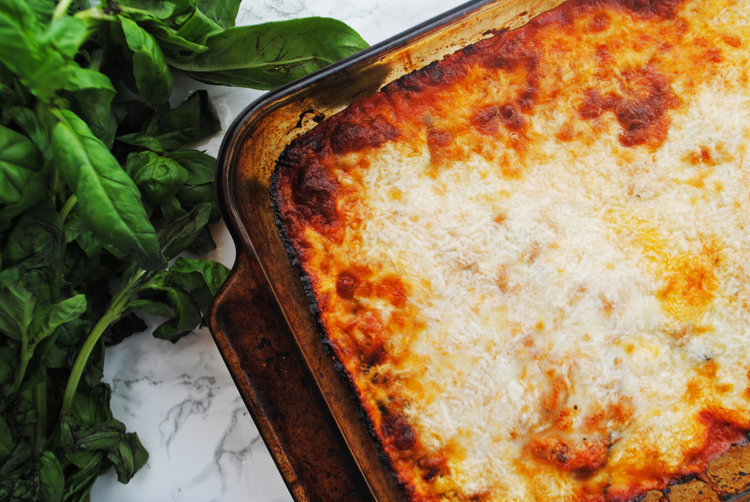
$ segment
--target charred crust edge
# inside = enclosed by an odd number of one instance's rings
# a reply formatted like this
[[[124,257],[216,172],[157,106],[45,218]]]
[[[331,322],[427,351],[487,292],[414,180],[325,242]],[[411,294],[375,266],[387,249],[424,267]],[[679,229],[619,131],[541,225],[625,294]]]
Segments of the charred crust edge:
[[[270,179],[269,188],[274,220],[284,248],[291,263],[302,285],[317,328],[317,334],[333,364],[335,371],[346,384],[350,396],[354,402],[359,420],[365,427],[369,436],[376,446],[379,462],[393,478],[406,497],[410,483],[401,478],[398,474],[391,459],[385,450],[372,419],[367,412],[352,376],[347,370],[336,354],[332,342],[322,321],[322,312],[314,292],[312,280],[303,266],[299,255],[293,241],[289,235],[281,217],[281,200],[278,192],[280,175],[279,167],[287,157],[289,150],[295,148],[294,140],[281,154]]]

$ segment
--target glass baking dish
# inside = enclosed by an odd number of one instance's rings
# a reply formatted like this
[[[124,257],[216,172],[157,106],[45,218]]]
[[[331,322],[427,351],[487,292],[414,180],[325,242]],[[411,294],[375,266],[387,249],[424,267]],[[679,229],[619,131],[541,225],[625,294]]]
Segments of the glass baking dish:
[[[276,226],[268,187],[277,157],[294,137],[308,130],[361,97],[464,46],[491,35],[490,30],[519,27],[534,16],[559,4],[561,0],[479,0],[470,2],[317,73],[269,93],[242,111],[228,130],[218,156],[217,193],[225,219],[237,247],[237,259],[231,275],[214,301],[208,325],[235,381],[294,498],[299,501],[405,500],[403,493],[380,459],[378,448],[360,417],[358,406],[345,379],[337,372],[332,358],[324,346],[297,271],[290,262]],[[645,500],[658,500],[665,494],[669,500],[748,500],[744,494],[750,486],[742,467],[750,465],[749,448],[737,447],[711,465],[703,481],[695,479],[673,486],[670,493],[650,492]]]

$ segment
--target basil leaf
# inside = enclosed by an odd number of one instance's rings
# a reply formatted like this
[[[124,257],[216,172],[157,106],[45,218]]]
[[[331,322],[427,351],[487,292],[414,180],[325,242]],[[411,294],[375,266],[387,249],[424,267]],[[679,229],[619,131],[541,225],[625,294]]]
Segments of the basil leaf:
[[[5,204],[20,202],[25,188],[34,174],[41,169],[41,157],[35,145],[25,136],[6,127],[0,126],[0,203]]]
[[[41,152],[45,149],[48,143],[47,134],[46,130],[39,121],[37,116],[34,111],[29,108],[22,106],[13,106],[6,109],[2,110],[3,115],[16,124],[28,137],[37,147]]]
[[[181,0],[177,2],[166,1],[162,0],[119,0],[117,3],[119,9],[123,12],[128,13],[131,17],[138,18],[138,16],[143,16],[150,18],[165,20],[170,18],[181,11],[178,7],[181,3],[184,9],[186,2]]]
[[[76,17],[65,16],[53,20],[43,34],[40,41],[44,44],[49,44],[56,48],[62,55],[70,59],[74,58],[79,48],[85,40],[86,36],[86,25],[84,21]]]
[[[218,115],[205,90],[200,90],[193,93],[179,105],[171,110],[155,114],[145,125],[144,133],[156,137],[166,149],[173,150],[186,144],[202,140],[220,131],[221,125]]]
[[[72,110],[85,120],[92,132],[109,148],[113,145],[117,127],[117,122],[112,110],[111,104],[114,97],[114,93],[103,89],[82,89],[71,94]]]
[[[211,223],[219,220],[218,206],[216,206],[215,193],[211,183],[197,185],[190,185],[183,188],[177,193],[177,198],[184,209],[189,210],[201,203],[210,203],[212,206],[212,215],[210,219]]]
[[[79,317],[86,309],[87,303],[86,296],[82,294],[78,294],[54,304],[50,305],[45,316],[37,318],[34,327],[35,331],[33,335],[32,342],[37,343],[51,334],[58,327]]]
[[[0,499],[5,500],[21,501],[24,500],[33,500],[33,495],[36,490],[36,485],[33,481],[33,472],[31,472],[35,465],[35,456],[33,448],[28,440],[20,439],[16,444],[8,459],[0,467]]]
[[[128,303],[128,308],[134,312],[145,313],[156,316],[163,317],[170,317],[171,312],[168,306],[161,302],[142,298],[139,298]]]
[[[197,7],[207,16],[223,28],[234,27],[236,17],[242,0],[198,0]]]
[[[10,455],[15,445],[10,427],[6,419],[2,416],[0,416],[0,462],[4,462]],[[9,368],[12,367],[12,360],[8,359],[3,359],[3,363]]]
[[[82,217],[91,225],[91,229],[106,243],[126,253],[132,253],[143,266],[148,269],[161,267],[164,262],[159,250],[158,239],[141,203],[137,188],[106,147],[91,131],[83,121],[70,111],[58,110],[56,114],[59,119],[52,132],[51,148],[64,181],[77,197]]]
[[[0,24],[12,23],[20,30],[27,34],[35,34],[41,30],[41,24],[27,2],[20,2],[12,0],[0,0]],[[12,41],[2,39],[4,43]]]
[[[210,204],[203,203],[196,206],[186,215],[172,222],[159,233],[159,238],[164,255],[169,259],[173,258],[190,246],[201,233],[204,228],[210,221],[212,208]]]
[[[33,11],[38,20],[43,23],[49,23],[51,19],[57,3],[53,0],[27,0],[26,2]]]
[[[177,162],[167,157],[161,156],[149,151],[149,152],[132,153],[127,157],[126,170],[143,194],[145,199],[152,204],[156,205],[177,193],[188,179],[188,171]]]
[[[252,26],[232,27],[208,36],[205,42],[209,49],[188,60],[170,61],[173,66],[186,72],[198,80],[209,83],[269,89],[303,76],[367,47],[367,43],[353,30],[343,22],[327,18],[306,18],[287,21],[273,22]]]
[[[0,388],[2,388],[11,381],[11,378],[14,374],[14,367],[13,363],[17,360],[17,355],[16,350],[9,346],[8,345],[0,344]],[[0,459],[1,463],[4,459]]]
[[[38,204],[47,194],[48,188],[49,171],[42,162],[42,158],[37,147],[39,143],[46,144],[45,132],[36,120],[35,116],[31,110],[21,107],[13,107],[4,111],[28,132],[34,140],[38,141],[37,146],[25,136],[8,128],[0,126],[0,205],[0,231],[4,231],[11,226],[14,218]]]
[[[95,70],[80,67],[69,63],[64,69],[58,72],[59,78],[64,78],[55,89],[63,89],[73,91],[88,89],[96,89],[110,92],[114,96],[115,90],[111,82],[107,76]]]
[[[212,156],[197,150],[176,150],[166,154],[167,157],[180,163],[188,171],[189,175],[187,182],[192,185],[201,185],[214,182],[215,176],[216,159]]]
[[[0,38],[3,42],[0,46],[0,61],[19,77],[32,93],[45,101],[51,101],[55,92],[60,89],[75,90],[85,88],[114,89],[106,76],[93,70],[82,68],[72,59],[71,53],[75,53],[85,35],[85,22],[74,18],[56,23],[47,31],[43,31],[28,7],[19,7],[24,3],[0,0]]]
[[[132,133],[118,136],[117,135],[117,140],[131,146],[150,150],[157,153],[163,153],[167,150],[159,141],[158,139],[152,136],[141,133]]]
[[[0,468],[0,486],[5,486],[2,482],[3,478],[9,477],[20,470],[29,465],[29,461],[34,455],[31,445],[28,441],[20,437],[16,442],[15,446],[11,452],[10,456]],[[16,417],[11,417],[11,421]]]
[[[77,239],[66,246],[66,252],[64,264],[64,276],[74,290],[83,290],[90,298],[94,288],[92,283],[106,277],[119,274],[123,266],[108,255],[98,239],[90,232],[83,232]],[[107,298],[108,290],[104,289],[101,293],[103,298]]]
[[[149,290],[144,294],[153,296],[158,300],[169,305],[170,309],[168,313],[157,309],[152,300],[138,299],[128,306],[132,309],[139,308],[169,318],[153,332],[156,337],[175,341],[191,331],[201,323],[208,310],[211,299],[228,275],[230,270],[220,264],[198,259],[178,258],[169,270],[157,274],[151,282]]]
[[[142,319],[131,312],[126,312],[120,319],[110,326],[110,329],[104,333],[103,338],[105,345],[108,346],[114,345],[119,343],[126,338],[136,333],[145,332],[148,328],[148,326]]]
[[[19,266],[26,272],[32,269],[41,269],[47,282],[58,282],[54,279],[60,273],[59,266],[62,260],[63,246],[63,234],[58,215],[51,200],[47,199],[24,213],[7,236],[3,256],[5,265],[14,266]]]
[[[108,393],[104,403],[85,403],[97,410],[103,410],[106,405],[108,418],[104,420],[99,420],[89,414],[86,423],[64,418],[61,427],[65,430],[59,435],[69,447],[66,458],[73,463],[80,467],[86,467],[90,464],[89,460],[95,458],[100,461],[104,458],[108,461],[98,467],[102,471],[108,467],[108,463],[115,467],[119,481],[125,483],[129,481],[138,469],[144,465],[148,458],[148,454],[138,438],[135,434],[125,432],[126,428],[121,422],[111,417],[111,413],[108,409],[109,399]]]
[[[6,337],[18,342],[29,338],[36,306],[36,295],[21,284],[21,276],[17,268],[12,268],[0,272],[0,308],[0,332]]]
[[[181,189],[177,192],[177,201],[188,211],[200,203],[212,203],[212,209],[211,222],[219,218],[213,185],[215,174],[215,165],[216,161],[213,157],[202,152],[194,151],[175,151],[166,156],[179,162],[188,172],[188,179]]]
[[[0,333],[19,344],[20,348],[18,363],[16,369],[16,388],[22,384],[30,361],[34,356],[36,346],[50,335],[60,326],[79,317],[86,309],[86,295],[78,294],[55,303],[49,302],[49,289],[41,277],[35,274],[21,273],[19,267],[5,269],[0,274],[0,282],[3,286],[0,290]]]
[[[48,195],[49,187],[49,170],[43,166],[41,171],[35,173],[28,178],[26,183],[23,187],[18,201],[0,208],[0,231],[4,231],[10,227],[16,217],[36,205]]]
[[[41,73],[40,69],[49,69],[51,73],[53,68],[65,66],[59,55],[55,58],[47,54],[39,40],[41,36],[41,27],[33,13],[25,3],[11,0],[0,0],[0,38],[3,42],[0,46],[0,60],[9,70],[23,78],[33,93],[38,83],[37,78]],[[54,60],[48,62],[48,58]]]
[[[47,502],[54,502],[62,500],[65,483],[65,477],[60,463],[52,451],[44,451],[38,461],[38,490],[36,494],[35,500]]]
[[[127,483],[134,475],[134,474],[144,466],[148,459],[148,453],[135,433],[124,433],[120,442],[115,450],[108,452],[107,458],[114,465],[118,480],[123,483]]]
[[[208,227],[204,227],[200,233],[185,251],[198,255],[204,254],[217,248],[215,243]]]
[[[87,222],[81,217],[79,211],[73,210],[65,224],[64,235],[66,243],[77,242],[82,250],[89,258],[93,258],[98,254],[102,247],[101,241],[99,241],[94,233],[90,231]]]
[[[190,40],[180,35],[177,30],[162,23],[147,26],[148,30],[157,42],[167,58],[182,58],[194,56],[196,54],[206,51],[208,47]]]
[[[118,125],[117,131],[119,135],[129,134],[134,132],[138,132],[142,129],[143,125],[153,114],[153,109],[149,107],[139,100],[122,100],[118,99],[112,103],[112,110]]]
[[[54,343],[44,352],[44,361],[48,367],[53,369],[60,368],[69,368],[70,362],[75,356],[85,338],[86,333],[91,329],[93,323],[83,318],[79,318],[59,326],[54,335]],[[88,302],[87,306],[93,313],[96,309],[94,307],[93,302]]]
[[[205,14],[199,9],[194,9],[193,11],[180,27],[177,31],[178,35],[188,40],[202,44],[208,35],[215,32],[221,31],[222,27]]]
[[[189,333],[199,326],[202,320],[200,308],[193,296],[187,291],[179,287],[160,286],[152,289],[161,291],[165,293],[163,297],[160,297],[161,301],[169,305],[173,312],[171,318],[159,325],[153,332],[154,337],[175,342],[185,335]]]
[[[172,85],[172,77],[161,49],[152,36],[131,19],[123,16],[118,17],[128,47],[132,52],[132,60],[133,74],[138,93],[146,103],[155,108],[168,102]]]
[[[187,215],[190,209],[183,208],[181,201],[176,197],[172,197],[165,201],[164,201],[160,207],[162,214],[167,222],[173,222]]]
[[[97,477],[109,468],[104,452],[97,452],[84,451],[80,452],[70,453],[66,455],[66,459],[79,470],[71,469],[72,473],[67,475],[64,497],[64,501],[79,502],[90,502],[90,491]]]
[[[132,145],[150,149],[159,153],[179,148],[186,144],[201,140],[221,130],[221,124],[216,111],[211,103],[206,91],[202,90],[194,93],[174,109],[155,113],[145,124],[141,132],[117,136],[118,140]]]
[[[178,258],[169,270],[170,281],[172,281],[191,291],[201,288],[205,286],[208,292],[211,296],[215,295],[220,287],[229,275],[229,269],[220,263],[197,259],[182,258]],[[193,282],[187,282],[189,277]],[[206,304],[204,310],[209,306]]]

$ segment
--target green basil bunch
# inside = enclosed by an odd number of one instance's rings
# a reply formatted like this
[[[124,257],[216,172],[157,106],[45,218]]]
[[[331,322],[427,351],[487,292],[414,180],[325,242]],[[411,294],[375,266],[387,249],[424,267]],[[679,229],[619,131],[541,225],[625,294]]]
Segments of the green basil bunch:
[[[205,90],[196,92],[174,107],[170,102],[174,71],[180,71],[202,82],[270,89],[362,49],[367,44],[345,24],[332,19],[310,18],[252,26],[233,26],[240,0],[140,0],[104,1],[92,6],[85,0],[0,0],[0,501],[85,501],[97,476],[113,466],[120,481],[127,482],[146,461],[148,452],[110,411],[110,387],[101,381],[105,346],[146,328],[138,315],[144,313],[163,319],[153,335],[174,341],[202,324],[210,300],[229,273],[222,265],[196,257],[215,246],[206,226],[219,219],[213,191],[215,158],[186,146],[219,132],[222,127]]]

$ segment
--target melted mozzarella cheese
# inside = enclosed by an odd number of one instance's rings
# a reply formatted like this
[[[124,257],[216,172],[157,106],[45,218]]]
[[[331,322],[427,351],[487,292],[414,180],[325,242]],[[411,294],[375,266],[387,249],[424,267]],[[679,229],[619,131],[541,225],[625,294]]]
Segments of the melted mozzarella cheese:
[[[408,282],[428,282],[430,288],[412,296],[427,326],[406,345],[397,332],[390,341],[394,354],[405,349],[425,363],[388,368],[404,381],[408,415],[429,447],[438,449],[455,441],[468,452],[450,467],[466,492],[518,493],[509,499],[526,500],[565,493],[577,498],[576,480],[561,476],[553,486],[533,486],[516,464],[529,437],[551,427],[539,404],[547,391],[550,371],[564,378],[571,390],[565,402],[578,410],[578,423],[597,408],[628,399],[636,411],[631,419],[608,432],[616,435],[608,467],[614,478],[643,444],[659,447],[654,453],[665,468],[677,468],[694,444],[685,443],[698,411],[713,399],[709,394],[694,403],[685,402],[686,382],[707,359],[719,363],[719,379],[736,389],[721,405],[739,412],[747,407],[747,349],[750,321],[746,254],[750,247],[749,175],[743,157],[745,138],[750,130],[750,92],[737,90],[726,98],[734,106],[718,109],[712,88],[698,93],[681,113],[674,116],[670,136],[659,152],[641,151],[628,163],[620,162],[612,144],[594,146],[588,152],[564,152],[531,166],[520,180],[497,176],[496,166],[476,157],[454,164],[435,179],[425,176],[431,160],[427,151],[406,158],[395,145],[377,150],[363,179],[367,217],[361,236],[364,261],[387,264]],[[668,285],[672,267],[684,256],[700,256],[708,245],[717,246],[719,263],[713,267],[718,289],[699,310],[670,311],[660,293]],[[726,160],[713,167],[700,190],[684,182],[694,169],[674,160],[688,156],[699,144],[722,150]],[[389,195],[392,185],[410,195],[395,203]],[[413,395],[408,382],[413,378],[423,383]]]

